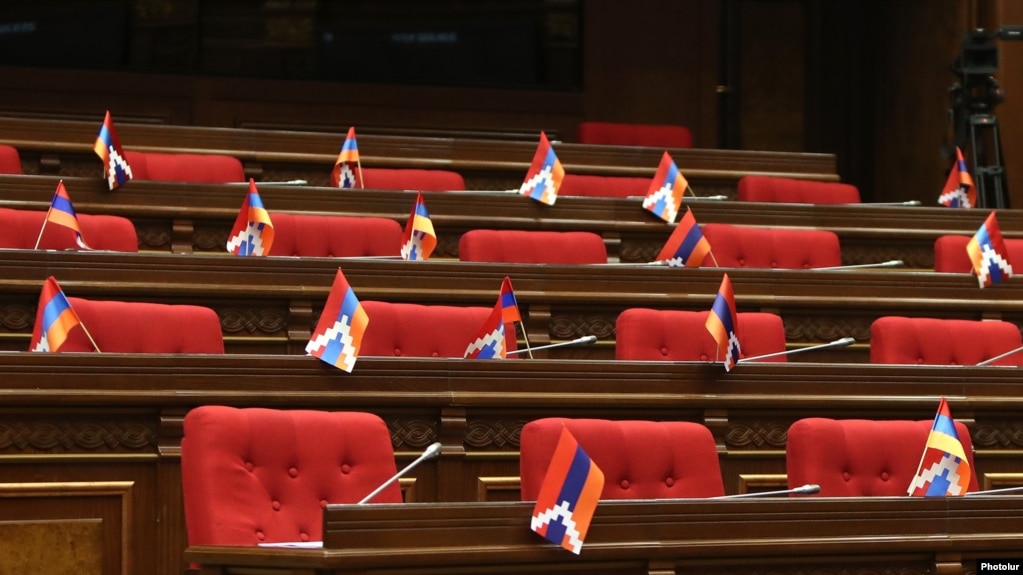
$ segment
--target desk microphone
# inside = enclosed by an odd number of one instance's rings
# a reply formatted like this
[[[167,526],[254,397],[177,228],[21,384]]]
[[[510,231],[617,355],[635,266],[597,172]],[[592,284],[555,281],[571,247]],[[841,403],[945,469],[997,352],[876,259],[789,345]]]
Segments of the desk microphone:
[[[976,366],[985,366],[1008,356],[1018,353],[1023,350],[1023,346],[1022,346],[1006,352],[983,361],[976,364]]]
[[[751,498],[763,497],[781,495],[800,494],[815,494],[820,492],[820,486],[816,484],[804,484],[803,486],[785,490],[762,492],[756,492],[732,495],[719,496],[708,499],[728,499]]]
[[[544,350],[575,345],[588,345],[597,342],[597,337],[593,335],[588,335],[569,341],[545,345],[537,347],[526,348],[507,351],[506,355],[518,354],[520,353]]]
[[[1023,486],[1015,486],[1015,487],[987,490],[983,491],[969,492],[965,493],[964,496],[987,495],[992,495],[1005,494],[1023,491]]]
[[[851,204],[845,204],[848,205],[880,206],[882,207],[887,206],[922,206],[921,202],[918,200],[907,200],[909,201],[893,202],[879,202],[873,203]]]
[[[904,262],[901,260],[890,260],[885,262],[838,266],[811,268],[805,271],[834,271],[854,269],[873,268],[900,267],[904,266]]]
[[[855,343],[855,339],[851,337],[845,337],[828,343],[790,350],[782,351],[744,358],[739,359],[737,363],[742,363],[760,360],[783,355],[788,355],[808,351],[812,351],[836,347],[844,347]]]
[[[428,446],[419,457],[393,476],[384,482],[356,504],[360,505],[365,504],[377,495],[392,483],[421,463],[437,456],[441,451],[442,446],[440,442],[436,442]]]

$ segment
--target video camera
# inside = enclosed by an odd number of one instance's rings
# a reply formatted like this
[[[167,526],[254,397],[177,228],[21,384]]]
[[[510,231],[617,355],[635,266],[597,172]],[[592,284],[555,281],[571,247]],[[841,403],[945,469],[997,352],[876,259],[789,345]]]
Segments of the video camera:
[[[971,113],[989,112],[997,104],[1004,100],[1004,95],[993,75],[997,72],[999,65],[998,46],[991,41],[996,39],[1009,40],[1023,40],[1023,26],[1004,26],[993,32],[988,32],[982,28],[977,28],[966,33],[960,55],[952,62],[952,69],[960,77],[960,81],[951,88],[955,110]]]

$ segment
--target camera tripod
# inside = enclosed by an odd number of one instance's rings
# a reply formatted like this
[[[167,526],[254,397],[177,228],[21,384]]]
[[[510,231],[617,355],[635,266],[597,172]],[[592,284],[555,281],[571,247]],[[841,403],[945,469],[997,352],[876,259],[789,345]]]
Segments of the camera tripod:
[[[977,191],[978,208],[1005,209],[1010,208],[1003,163],[998,123],[996,116],[992,114],[971,114],[968,119],[968,147],[974,169],[974,181]]]

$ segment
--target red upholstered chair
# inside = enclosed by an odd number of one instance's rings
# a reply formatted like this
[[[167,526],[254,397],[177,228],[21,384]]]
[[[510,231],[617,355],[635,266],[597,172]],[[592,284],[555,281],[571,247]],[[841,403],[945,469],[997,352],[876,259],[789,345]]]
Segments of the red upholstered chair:
[[[23,172],[20,160],[20,156],[18,150],[12,146],[4,145],[0,145],[0,174],[22,174]]]
[[[915,475],[934,419],[917,421],[895,420],[839,420],[820,418],[808,418],[795,421],[789,428],[786,446],[787,478],[789,487],[794,488],[806,484],[818,484],[821,488],[819,496],[906,496],[909,485]],[[977,491],[978,474],[973,463],[973,446],[968,429],[961,422],[956,422],[956,430],[973,470],[970,491]]]
[[[718,264],[723,267],[772,268],[784,269],[807,269],[842,265],[840,244],[837,234],[824,230],[768,228],[711,223],[700,226],[703,234],[711,245],[712,252]],[[711,267],[713,263],[708,254],[702,265]]]
[[[872,363],[885,364],[974,365],[1023,345],[1019,328],[1013,324],[1006,321],[946,319],[892,316],[884,316],[876,319],[871,326],[870,354]],[[992,363],[992,365],[1011,366],[1020,365],[1023,355],[1011,355]]]
[[[364,187],[368,189],[396,190],[439,191],[461,191],[466,189],[464,179],[460,173],[452,171],[429,169],[399,169],[377,168],[363,168]]]
[[[362,305],[370,320],[363,337],[359,356],[388,356],[462,358],[469,345],[474,339],[494,308],[486,307],[424,305],[375,301],[362,301]],[[509,327],[506,331],[505,345],[507,350],[516,350],[516,335]]]
[[[623,198],[630,197],[645,196],[649,189],[652,178],[648,178],[621,176],[609,176],[565,174],[558,192],[558,196],[578,196]]]
[[[935,272],[952,273],[972,273],[972,264],[966,251],[966,246],[971,238],[966,236],[945,235],[937,238],[935,242],[934,253],[934,268]],[[1013,238],[1003,238],[1007,252],[1007,258],[1010,263],[1020,262],[1023,266],[1023,239]]]
[[[740,201],[821,204],[837,204],[860,203],[860,195],[858,189],[853,185],[835,182],[824,182],[768,176],[750,175],[740,178],[738,184],[738,192],[737,196]]]
[[[274,227],[274,240],[268,255],[275,256],[336,257],[399,256],[403,237],[403,227],[395,221],[387,218],[309,214],[291,214],[271,211],[270,217]]]
[[[699,423],[674,421],[617,421],[594,419],[545,418],[532,421],[523,426],[520,436],[520,453],[521,499],[527,501],[536,500],[563,428],[568,430],[603,473],[605,478],[601,499],[653,499],[722,496],[724,489],[715,441],[709,430]]]
[[[119,353],[165,353],[224,354],[223,333],[218,316],[212,309],[191,305],[172,305],[153,303],[91,300],[75,297],[68,297],[70,304],[102,352]],[[61,349],[62,352],[91,352],[95,349],[82,328],[73,328]]]
[[[125,158],[132,170],[133,179],[175,182],[208,183],[227,183],[247,181],[242,163],[236,157],[212,154],[176,154],[130,151],[125,150]]]
[[[525,231],[519,230],[492,230],[478,229],[465,232],[459,240],[459,257],[460,261],[514,263],[589,264],[607,263],[607,251],[601,236],[592,232]]]
[[[692,136],[688,127],[673,125],[641,124],[592,121],[583,121],[578,127],[578,143],[589,144],[622,145],[627,146],[644,146],[664,148],[692,148]]]
[[[708,311],[698,311],[656,310],[643,308],[631,308],[622,311],[616,321],[616,334],[615,355],[618,360],[664,361],[715,361],[717,344],[705,327]],[[741,312],[738,319],[740,344],[744,357],[749,357],[784,351],[786,347],[784,326],[780,317],[774,314],[755,312]],[[785,362],[787,357],[782,355],[762,361]]]
[[[138,252],[138,242],[134,223],[121,216],[77,214],[78,223],[84,240],[92,249],[125,252]],[[0,208],[0,248],[15,249],[34,249],[47,211],[21,210]],[[52,223],[47,224],[39,245],[39,249],[61,250],[80,249],[76,242],[75,234],[71,229]]]
[[[322,508],[329,503],[356,503],[397,472],[390,435],[386,424],[375,414],[352,412],[292,411],[255,408],[239,409],[222,406],[200,406],[189,411],[184,420],[184,436],[181,442],[181,475],[188,543],[192,545],[256,545],[263,542],[322,541]],[[400,489],[396,481],[374,498],[370,503],[401,503]]]

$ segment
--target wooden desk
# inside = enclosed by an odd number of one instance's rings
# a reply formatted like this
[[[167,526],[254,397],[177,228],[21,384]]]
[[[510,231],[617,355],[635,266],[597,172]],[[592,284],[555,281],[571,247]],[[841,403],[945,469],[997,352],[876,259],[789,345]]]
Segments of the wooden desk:
[[[124,149],[151,152],[228,154],[242,161],[247,176],[263,180],[304,179],[315,185],[328,185],[331,170],[345,135],[310,132],[117,123],[117,131]],[[366,167],[441,169],[456,171],[464,176],[467,189],[480,190],[519,189],[539,141],[538,132],[533,142],[463,138],[366,135],[358,136],[361,162]],[[693,187],[701,195],[734,194],[739,177],[749,174],[782,175],[789,177],[830,181],[838,181],[836,158],[831,154],[692,149],[671,149],[672,156]],[[99,177],[103,166],[92,150],[102,119],[92,122],[11,117],[0,117],[0,142],[18,147],[26,174]],[[653,177],[664,150],[660,148],[554,143],[557,154],[568,173],[645,177]]]
[[[306,356],[58,354],[0,353],[0,455],[5,479],[0,484],[0,515],[6,524],[49,529],[39,540],[49,544],[63,529],[95,524],[82,546],[109,561],[102,573],[181,574],[185,541],[179,458],[183,416],[194,406],[210,404],[298,409],[353,410],[378,413],[389,425],[400,468],[435,440],[443,444],[441,456],[418,467],[402,484],[406,499],[414,502],[518,500],[518,434],[526,421],[547,416],[695,421],[707,425],[716,439],[727,493],[773,490],[786,485],[784,453],[787,427],[800,417],[931,419],[940,397],[947,397],[956,419],[968,424],[975,447],[976,474],[983,489],[1023,485],[1023,398],[1016,369],[808,364],[748,364],[726,374],[720,366],[698,363],[521,360],[517,361],[361,358],[350,375]]]
[[[989,213],[982,210],[955,210],[939,207],[891,207],[864,205],[822,205],[697,201],[689,204],[698,222],[833,230],[839,237],[845,264],[867,264],[901,258],[909,268],[933,269],[934,239],[944,234],[973,235]],[[612,261],[643,262],[654,260],[673,229],[641,208],[640,200],[574,197],[560,197],[554,206],[546,206],[517,194],[426,192],[424,196],[439,240],[435,258],[458,258],[458,240],[465,231],[476,228],[592,231],[603,236]],[[224,253],[226,240],[245,195],[243,185],[209,185],[134,181],[112,193],[99,177],[64,177],[64,181],[78,213],[104,213],[127,217],[135,223],[142,250],[183,253],[202,252]],[[283,186],[262,183],[258,185],[264,204],[272,211],[305,212],[391,218],[404,226],[416,197],[414,192]],[[46,210],[60,178],[47,176],[0,176],[0,206],[18,209]],[[1023,237],[1023,210],[1000,210],[998,215],[1004,237]]]
[[[597,345],[539,352],[550,358],[613,359],[615,319],[622,310],[633,307],[703,311],[710,308],[721,281],[721,268],[690,269],[624,265],[554,266],[483,264],[438,261],[418,262],[316,258],[247,258],[224,255],[133,254],[4,250],[0,254],[0,349],[27,350],[40,288],[47,276],[54,275],[69,295],[89,298],[200,304],[213,308],[220,316],[229,352],[301,355],[340,265],[360,299],[451,305],[493,306],[503,277],[512,278],[530,342],[536,346],[592,334],[598,337]],[[997,318],[1023,325],[1023,284],[1013,280],[981,291],[969,274],[936,274],[932,272],[763,270],[729,269],[739,311],[766,311],[781,315],[790,347],[827,342],[842,337],[854,337],[856,346],[796,355],[792,361],[868,361],[870,323],[881,315],[910,315],[970,319]]]
[[[215,547],[192,547],[185,551],[186,559],[202,564],[202,575],[244,573],[257,566],[265,574],[400,573],[585,573],[653,575],[711,573],[920,573],[957,574],[974,572],[977,558],[1020,558],[1023,539],[1019,529],[1023,498],[990,496],[973,498],[823,498],[732,501],[688,500],[600,502],[581,553],[577,556],[546,542],[529,530],[530,502],[507,504],[330,505],[325,513],[325,547],[321,551]]]

